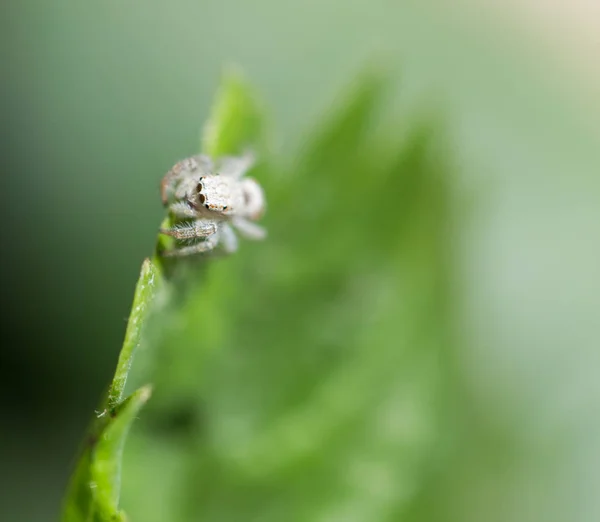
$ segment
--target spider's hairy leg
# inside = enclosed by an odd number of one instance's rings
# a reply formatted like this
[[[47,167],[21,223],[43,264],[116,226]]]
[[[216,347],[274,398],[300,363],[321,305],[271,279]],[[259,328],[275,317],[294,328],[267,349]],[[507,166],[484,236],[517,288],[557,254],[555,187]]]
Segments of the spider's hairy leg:
[[[177,185],[186,172],[183,165],[183,161],[176,164],[172,169],[168,171],[162,179],[160,184],[161,202],[166,206],[170,197],[175,191]]]
[[[211,251],[216,247],[219,241],[219,237],[218,234],[213,234],[205,240],[192,245],[174,249],[172,250],[164,251],[160,254],[166,257],[181,257]]]
[[[221,175],[230,177],[234,179],[239,179],[244,176],[247,172],[255,163],[255,155],[247,150],[243,155],[238,157],[234,156],[226,156],[221,158],[218,163],[217,168],[218,173]]]
[[[238,241],[234,231],[231,226],[227,223],[222,223],[219,233],[220,235],[220,240],[223,250],[227,253],[233,253],[237,251],[238,247]]]
[[[170,205],[169,210],[178,218],[190,218],[194,219],[197,218],[197,213],[194,207],[187,201],[179,201]]]
[[[262,227],[244,218],[238,217],[233,219],[232,223],[236,228],[245,238],[255,240],[260,240],[265,239],[267,235],[266,230]]]
[[[160,228],[161,233],[175,238],[181,240],[200,238],[202,238],[216,235],[218,229],[217,222],[210,220],[200,219],[193,222],[179,224],[171,228]]]
[[[161,181],[160,188],[161,198],[163,205],[167,204],[170,196],[177,190],[178,185],[182,179],[193,177],[199,177],[209,174],[213,168],[212,160],[208,156],[200,154],[183,160],[174,165],[165,175]]]
[[[188,174],[180,181],[175,190],[175,196],[176,200],[190,197],[194,190],[197,186],[201,176],[198,172],[194,172]]]

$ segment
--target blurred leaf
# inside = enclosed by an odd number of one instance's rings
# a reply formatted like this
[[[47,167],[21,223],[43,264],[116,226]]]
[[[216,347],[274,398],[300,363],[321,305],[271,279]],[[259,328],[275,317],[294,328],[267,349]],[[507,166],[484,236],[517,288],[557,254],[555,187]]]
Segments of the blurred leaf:
[[[323,122],[290,169],[273,170],[274,158],[266,156],[257,177],[267,188],[269,240],[261,244],[244,242],[236,256],[208,261],[201,272],[191,272],[154,319],[147,339],[156,357],[151,381],[156,383],[155,399],[132,435],[136,447],[149,450],[125,452],[124,505],[135,520],[160,521],[167,515],[172,521],[312,521],[316,520],[375,521],[396,519],[407,510],[430,470],[439,463],[439,441],[446,391],[445,366],[440,362],[453,340],[446,307],[449,294],[449,200],[447,159],[438,153],[432,128],[416,125],[408,139],[390,145],[389,135],[379,134],[377,108],[381,106],[385,81],[375,75],[365,75],[330,121]],[[260,113],[237,81],[225,83],[206,142],[206,151],[224,153],[239,151],[262,127]],[[150,509],[146,491],[155,491]]]
[[[228,154],[240,154],[246,151],[259,149],[263,145],[264,119],[263,112],[258,105],[251,89],[242,76],[237,70],[231,69],[225,75],[219,92],[208,121],[205,125],[202,142],[202,151],[212,157],[216,157]]]

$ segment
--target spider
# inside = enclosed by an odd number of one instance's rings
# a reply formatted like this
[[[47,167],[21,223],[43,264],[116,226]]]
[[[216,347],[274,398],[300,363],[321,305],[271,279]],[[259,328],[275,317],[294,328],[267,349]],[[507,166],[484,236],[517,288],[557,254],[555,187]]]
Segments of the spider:
[[[228,253],[236,252],[238,243],[233,227],[244,237],[256,240],[266,238],[266,230],[252,222],[261,217],[265,208],[265,198],[261,187],[255,180],[244,176],[254,163],[254,157],[248,153],[238,157],[228,156],[219,159],[214,163],[207,155],[197,155],[178,162],[164,177],[161,183],[161,196],[163,205],[167,206],[178,222],[171,228],[161,228],[160,232],[178,240],[178,247],[161,253],[165,256],[185,256],[210,251],[219,245]]]

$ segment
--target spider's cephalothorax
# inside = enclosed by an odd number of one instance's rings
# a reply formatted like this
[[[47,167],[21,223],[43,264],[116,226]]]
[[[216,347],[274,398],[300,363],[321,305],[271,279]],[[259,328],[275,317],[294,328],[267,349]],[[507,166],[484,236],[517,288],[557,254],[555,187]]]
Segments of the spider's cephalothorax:
[[[253,223],[264,213],[265,205],[264,194],[259,184],[253,179],[243,177],[254,163],[253,157],[247,154],[239,157],[223,157],[214,164],[208,156],[200,155],[185,159],[175,165],[164,177],[161,183],[161,197],[164,205],[168,205],[176,221],[172,228],[161,229],[161,233],[174,237],[180,243],[185,243],[162,254],[170,256],[180,256],[210,251],[218,245],[222,246],[225,251],[232,252],[237,249],[237,239],[232,226],[248,239],[263,239],[266,235],[265,229]]]

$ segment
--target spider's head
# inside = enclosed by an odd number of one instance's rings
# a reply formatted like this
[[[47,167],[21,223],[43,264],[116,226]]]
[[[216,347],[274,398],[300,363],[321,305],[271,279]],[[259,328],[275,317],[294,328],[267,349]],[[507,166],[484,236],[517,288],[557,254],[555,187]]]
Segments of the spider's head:
[[[263,190],[259,184],[253,178],[245,178],[239,183],[241,188],[243,200],[243,210],[241,214],[250,219],[255,220],[259,219],[264,213],[266,206],[266,202]]]
[[[197,202],[199,206],[203,207],[208,211],[227,215],[238,212],[243,200],[241,191],[233,179],[222,176],[209,175],[200,178],[196,187],[197,195]]]

